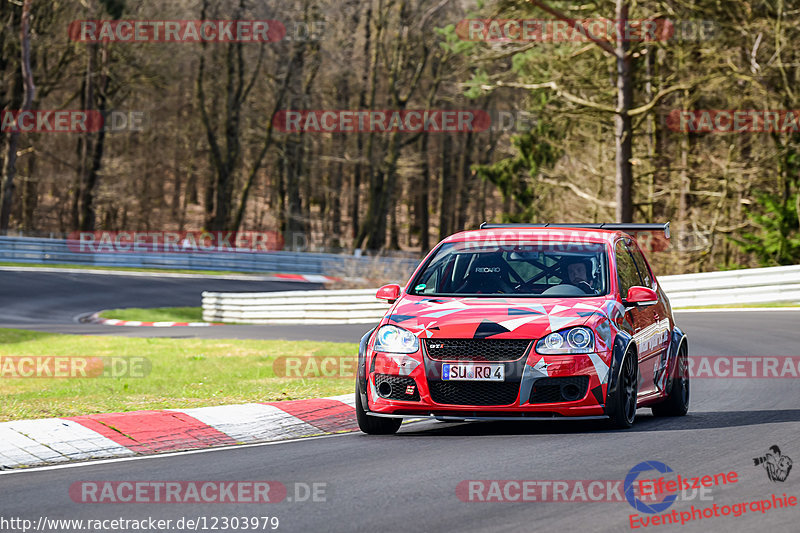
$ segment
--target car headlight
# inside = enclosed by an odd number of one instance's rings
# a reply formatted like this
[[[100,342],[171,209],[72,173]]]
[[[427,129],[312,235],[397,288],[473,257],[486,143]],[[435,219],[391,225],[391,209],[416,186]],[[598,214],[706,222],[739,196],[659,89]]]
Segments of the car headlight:
[[[594,351],[594,336],[591,329],[584,327],[575,327],[557,332],[553,332],[537,342],[536,347],[537,353],[547,355],[588,353]]]
[[[419,342],[417,337],[409,331],[399,327],[391,325],[385,325],[378,330],[374,346],[374,350],[379,352],[400,353],[413,353],[419,350]]]

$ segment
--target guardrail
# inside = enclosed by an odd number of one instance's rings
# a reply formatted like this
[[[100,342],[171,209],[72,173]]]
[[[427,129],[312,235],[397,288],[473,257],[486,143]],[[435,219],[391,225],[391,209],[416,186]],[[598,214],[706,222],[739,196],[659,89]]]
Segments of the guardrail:
[[[666,276],[659,279],[674,308],[716,305],[734,305],[789,302],[800,302],[800,266],[776,267],[707,273]]]
[[[245,272],[310,274],[357,277],[378,265],[392,265],[411,272],[418,262],[415,258],[393,257],[355,256],[339,254],[276,251],[272,252],[219,252],[173,253],[157,252],[117,253],[107,252],[90,253],[75,251],[76,241],[30,238],[0,237],[0,262],[40,264],[58,264],[115,267]]]
[[[386,302],[375,298],[376,289],[359,290],[294,291],[286,292],[254,293],[232,293],[202,292],[203,320],[210,322],[262,324],[351,324],[377,322],[389,308]]]
[[[360,290],[304,291],[261,293],[227,293],[203,292],[203,317],[206,321],[265,324],[326,324],[377,323],[389,307],[386,303],[375,298],[376,289]],[[800,302],[800,266],[769,268],[660,277],[659,281],[675,309],[697,306],[778,302]]]

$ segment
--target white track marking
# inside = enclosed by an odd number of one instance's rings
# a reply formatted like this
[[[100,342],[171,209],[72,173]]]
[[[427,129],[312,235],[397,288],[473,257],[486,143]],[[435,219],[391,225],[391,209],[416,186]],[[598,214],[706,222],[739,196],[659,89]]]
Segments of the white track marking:
[[[3,460],[3,466],[15,466],[52,462],[98,458],[131,456],[135,453],[94,431],[74,421],[55,418],[48,419],[13,421],[0,424],[0,430],[3,436],[0,440],[1,453],[5,456],[9,454],[14,457],[14,448],[24,444],[23,454],[16,453],[16,457],[24,460],[12,465]],[[31,460],[37,456],[40,460]],[[6,448],[7,443],[10,447]]]
[[[353,433],[339,433],[337,434],[323,435],[317,436],[250,444],[234,445],[158,454],[116,458],[73,463],[43,466],[39,467],[0,471],[0,476],[5,475],[51,470],[71,468],[76,468],[121,462],[166,458],[204,453],[239,450],[245,448],[268,446],[274,445],[295,443],[320,439],[349,436]]]

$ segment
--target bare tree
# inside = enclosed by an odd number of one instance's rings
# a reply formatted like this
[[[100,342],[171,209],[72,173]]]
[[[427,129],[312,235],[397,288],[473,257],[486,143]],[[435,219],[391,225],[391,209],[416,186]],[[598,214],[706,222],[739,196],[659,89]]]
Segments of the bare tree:
[[[3,171],[3,178],[0,187],[0,234],[7,234],[14,193],[14,181],[16,173],[17,152],[20,132],[18,128],[8,136],[6,150],[6,159]],[[33,0],[25,0],[23,4],[20,28],[21,56],[20,68],[21,76],[24,86],[24,94],[21,111],[30,111],[36,90],[31,69],[30,54],[30,16]]]

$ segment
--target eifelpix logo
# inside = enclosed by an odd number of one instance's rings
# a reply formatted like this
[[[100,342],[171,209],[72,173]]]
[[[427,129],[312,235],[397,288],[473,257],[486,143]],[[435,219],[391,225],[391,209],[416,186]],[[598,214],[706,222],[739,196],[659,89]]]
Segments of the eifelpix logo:
[[[777,445],[772,445],[766,455],[752,459],[755,466],[763,465],[767,473],[768,478],[773,482],[783,482],[787,479],[792,467],[792,461],[787,455],[782,455],[780,449]]]

